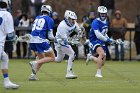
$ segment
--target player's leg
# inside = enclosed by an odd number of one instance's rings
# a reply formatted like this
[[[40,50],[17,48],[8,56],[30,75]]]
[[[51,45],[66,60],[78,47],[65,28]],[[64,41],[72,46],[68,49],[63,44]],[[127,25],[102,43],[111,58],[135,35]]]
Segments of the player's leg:
[[[2,61],[1,65],[1,69],[4,79],[4,87],[8,89],[16,89],[20,86],[19,85],[12,83],[9,78],[8,73],[8,65],[9,59],[7,54],[3,51],[2,47],[0,47],[0,57]]]
[[[86,65],[88,65],[91,59],[92,60],[96,62],[97,62],[99,54],[96,53],[96,48],[101,45],[97,43],[99,42],[92,42],[91,44],[91,41],[88,45],[90,49],[90,53],[87,54]]]
[[[101,47],[97,47],[96,50],[97,54],[99,55],[96,61],[97,67],[97,71],[95,77],[102,77],[101,69],[104,63],[105,53],[104,54],[104,49]]]
[[[72,71],[73,62],[75,57],[74,52],[70,45],[67,47],[63,47],[63,51],[66,55],[70,56],[69,57],[67,65],[67,71],[66,78],[69,79],[73,79],[77,78],[77,74],[76,76]]]
[[[50,50],[46,52],[42,53],[37,53],[37,55],[39,59],[40,60],[37,60],[30,62],[30,64],[32,67],[32,71],[35,75],[39,69],[42,65],[43,64],[47,62],[51,62],[54,61],[55,57],[54,52],[50,47]]]
[[[49,52],[41,53],[37,53],[38,60],[32,61],[31,60],[30,64],[32,68],[32,73],[29,78],[29,80],[39,80],[36,75],[36,74],[44,63],[51,62],[53,62],[55,58],[55,56],[53,51],[52,48]]]
[[[64,54],[62,50],[64,50],[60,47],[55,47],[56,53],[57,51],[57,56],[55,58],[55,62],[61,62],[63,59],[65,55],[65,52]]]
[[[35,51],[36,54],[39,59],[34,61],[32,61],[29,63],[32,69],[32,73],[30,77],[29,76],[29,80],[37,80],[36,75],[37,71],[39,70],[42,65],[43,64],[47,62],[51,62],[54,61],[55,57],[54,52],[50,46],[47,42],[43,42],[45,43],[35,44],[30,44],[32,50]]]
[[[90,64],[89,63],[91,59],[92,60],[96,62],[97,62],[98,58],[97,59],[98,55],[99,54],[96,55],[95,53],[95,55],[91,53],[89,53],[87,54],[86,65]]]

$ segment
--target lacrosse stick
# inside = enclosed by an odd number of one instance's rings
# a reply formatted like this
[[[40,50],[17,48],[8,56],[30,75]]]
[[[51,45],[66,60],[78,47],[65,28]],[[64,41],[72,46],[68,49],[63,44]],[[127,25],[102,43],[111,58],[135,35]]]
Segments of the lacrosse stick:
[[[123,44],[124,43],[121,39],[117,39],[117,40],[112,41],[117,44]]]
[[[50,43],[48,39],[43,39],[38,36],[33,36],[29,34],[27,34],[23,36],[19,36],[17,39],[17,41],[21,42],[34,43],[40,43],[45,42]]]
[[[73,45],[77,45],[80,44],[79,39],[73,39],[70,41],[67,42],[71,44]]]

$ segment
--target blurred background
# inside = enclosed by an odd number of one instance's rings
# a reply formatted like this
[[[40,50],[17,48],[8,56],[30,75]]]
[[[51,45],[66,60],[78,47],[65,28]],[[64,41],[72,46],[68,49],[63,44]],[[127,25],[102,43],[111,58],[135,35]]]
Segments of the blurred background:
[[[107,59],[108,60],[120,60],[124,61],[126,59],[132,60],[132,59],[136,60],[140,60],[140,0],[12,0],[12,2],[10,12],[12,13],[14,20],[14,24],[17,36],[21,36],[31,32],[31,28],[34,20],[36,16],[40,14],[40,9],[43,4],[46,4],[51,5],[53,10],[52,17],[53,18],[55,23],[54,26],[54,35],[55,35],[57,27],[60,21],[63,20],[64,12],[68,9],[73,11],[77,14],[78,18],[78,22],[81,27],[85,29],[86,37],[88,40],[88,36],[91,24],[93,20],[97,17],[98,17],[97,11],[97,7],[100,5],[106,6],[108,10],[109,31],[108,35],[114,39],[122,39],[123,41],[127,41],[126,44],[122,45],[116,45],[113,47],[108,46]],[[11,42],[6,42],[5,47],[5,49],[9,55],[10,58],[16,57],[17,58],[32,58],[33,56],[31,52],[29,44],[25,42],[18,42],[12,45],[14,46],[9,48],[9,45],[13,44]],[[75,51],[76,55],[76,59],[81,58],[86,58],[86,56],[89,51],[88,47],[85,45],[80,44],[82,45],[74,45],[73,48]],[[52,47],[54,47],[53,45],[52,43]],[[123,46],[124,48],[121,47]],[[121,54],[119,55],[116,54]]]
[[[52,6],[53,10],[53,11],[57,11],[59,14],[61,19],[62,18],[63,18],[64,11],[67,9],[69,9],[75,11],[78,16],[78,21],[81,21],[82,17],[86,15],[91,11],[96,11],[98,5],[99,7],[100,3],[100,0],[45,0],[47,1],[43,3],[46,4],[48,4]],[[115,5],[114,9],[118,9],[122,11],[123,12],[123,16],[127,18],[129,21],[130,22],[134,22],[135,18],[138,13],[140,13],[140,0],[113,0],[115,1],[114,5]],[[17,9],[21,9],[24,12],[30,15],[31,11],[32,11],[30,5],[31,7],[30,0],[12,0],[12,12],[15,16],[15,12]],[[111,1],[109,0],[105,0],[109,2]]]

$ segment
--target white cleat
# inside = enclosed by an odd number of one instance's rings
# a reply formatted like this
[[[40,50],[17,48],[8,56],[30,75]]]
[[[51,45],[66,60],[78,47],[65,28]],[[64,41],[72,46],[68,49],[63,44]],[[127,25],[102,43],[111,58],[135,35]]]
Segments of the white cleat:
[[[12,81],[4,81],[4,87],[7,89],[18,89],[20,86],[11,82]]]
[[[67,72],[66,77],[66,79],[76,79],[77,78],[77,74],[76,76],[72,71],[68,71],[70,72]]]
[[[31,74],[29,78],[29,81],[35,81],[39,80],[35,74]]]
[[[100,74],[96,74],[95,77],[100,78],[104,77]]]
[[[87,54],[86,65],[88,65],[90,61],[90,58],[91,54],[89,54],[91,53]]]
[[[35,74],[36,74],[37,70],[37,62],[36,61],[32,61],[28,63],[30,64],[28,65],[30,65],[32,69],[32,73]]]

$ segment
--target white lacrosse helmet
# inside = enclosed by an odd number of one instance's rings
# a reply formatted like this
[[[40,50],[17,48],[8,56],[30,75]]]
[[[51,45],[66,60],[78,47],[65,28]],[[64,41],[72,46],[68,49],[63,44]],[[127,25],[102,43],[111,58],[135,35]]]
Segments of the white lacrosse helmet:
[[[48,12],[50,14],[52,11],[52,7],[49,5],[42,5],[41,10],[41,12],[44,11]]]
[[[99,6],[97,11],[100,13],[107,13],[107,8],[104,6]]]
[[[76,20],[77,20],[77,15],[75,14],[76,13],[69,10],[66,10],[64,16],[66,19],[70,18]]]
[[[99,17],[103,22],[107,17],[107,8],[104,6],[99,6],[97,12],[99,13]]]
[[[0,2],[3,2],[7,4],[8,5],[6,6],[11,5],[11,0],[0,0]]]

